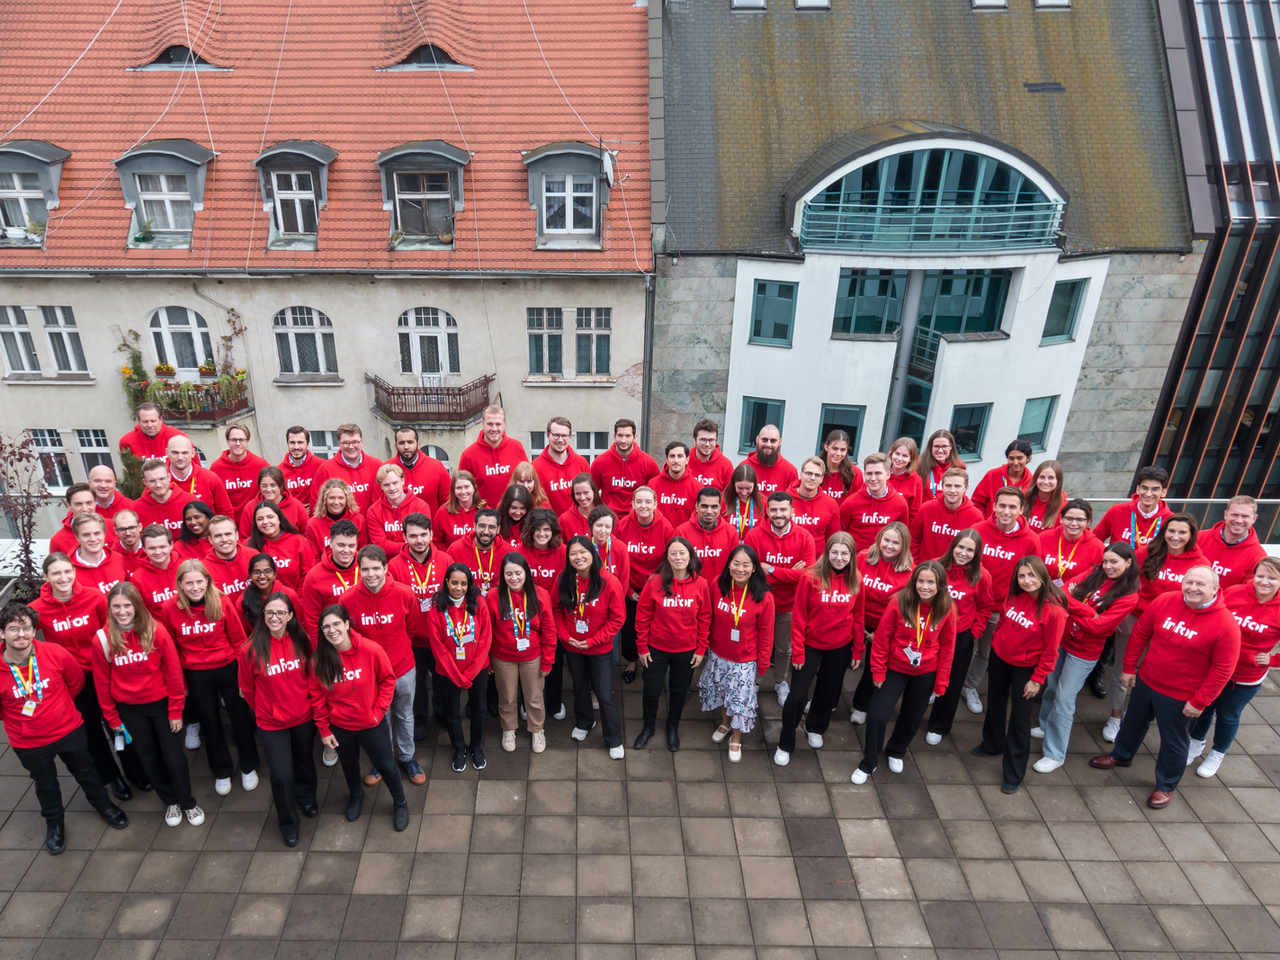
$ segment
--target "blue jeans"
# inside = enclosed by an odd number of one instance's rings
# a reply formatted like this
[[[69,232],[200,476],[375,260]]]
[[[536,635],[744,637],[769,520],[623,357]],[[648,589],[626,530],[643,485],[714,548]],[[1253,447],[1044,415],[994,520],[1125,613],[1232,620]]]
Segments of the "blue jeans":
[[[1040,715],[1040,725],[1044,732],[1043,754],[1051,759],[1060,761],[1065,759],[1070,733],[1074,718],[1076,699],[1079,692],[1096,662],[1082,659],[1061,649],[1054,669],[1048,677],[1043,691]]]
[[[1195,740],[1205,740],[1216,711],[1217,721],[1214,730],[1212,749],[1220,753],[1225,753],[1234,741],[1240,724],[1240,718],[1243,710],[1258,692],[1260,685],[1243,686],[1229,681],[1219,695],[1192,724],[1190,736]]]
[[[1160,736],[1160,743],[1155,766],[1155,780],[1158,790],[1169,792],[1176,788],[1186,768],[1191,720],[1182,713],[1185,702],[1155,691],[1138,675],[1130,696],[1130,702],[1110,755],[1119,760],[1131,760],[1145,738],[1152,720],[1156,722]]]

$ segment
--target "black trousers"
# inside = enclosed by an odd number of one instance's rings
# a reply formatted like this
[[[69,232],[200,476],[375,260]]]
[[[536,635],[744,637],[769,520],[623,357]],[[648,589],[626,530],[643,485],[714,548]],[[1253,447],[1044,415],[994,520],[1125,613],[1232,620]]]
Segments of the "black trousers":
[[[431,716],[430,701],[430,693],[431,677],[435,671],[435,659],[430,647],[413,646],[413,650],[416,672],[416,678],[414,704],[414,719],[416,724],[425,724]]]
[[[632,599],[628,596],[624,601],[626,618],[620,632],[621,639],[620,646],[621,653],[624,663],[635,663],[638,659],[637,637],[635,623],[638,604],[638,599]],[[624,586],[624,590],[629,593],[629,589]]]
[[[972,656],[974,636],[971,630],[966,630],[956,634],[955,647],[946,693],[936,699],[929,716],[928,731],[945,737],[951,730],[961,697],[961,693]]]
[[[920,675],[910,675],[889,669],[882,687],[876,688],[870,680],[874,692],[867,713],[863,758],[858,767],[868,774],[877,770],[879,753],[883,750],[891,758],[902,759],[924,716],[936,679],[936,671]],[[885,734],[895,706],[900,698],[901,704],[893,732],[885,748]],[[869,664],[865,676],[870,677]]]
[[[600,654],[590,654],[560,649],[573,681],[575,727],[589,731],[594,724],[594,714],[590,696],[594,692],[599,702],[603,735],[607,746],[611,748],[622,745],[622,725],[613,689],[613,654],[611,650]]]
[[[254,735],[255,724],[252,712],[241,696],[238,685],[237,664],[233,661],[223,666],[209,669],[184,669],[188,690],[188,700],[194,707],[200,726],[210,770],[216,779],[226,779],[232,775],[233,767],[219,709],[220,701],[225,707],[230,720],[241,772],[246,773],[255,771],[260,763]]]
[[[806,731],[823,734],[829,727],[831,715],[840,699],[845,674],[852,660],[852,643],[830,650],[820,650],[805,644],[804,665],[798,669],[792,664],[791,689],[783,708],[779,748],[789,753],[795,749],[796,732],[811,687],[816,683],[806,723]]]
[[[485,675],[476,676],[470,688],[459,688],[441,671],[433,677],[433,690],[439,706],[441,721],[445,727],[454,748],[465,750],[469,748],[463,734],[461,699],[464,689],[468,694],[468,710],[471,739],[470,748],[482,747],[488,717],[487,698],[489,677]]]
[[[1186,759],[1188,752],[1191,726],[1195,721],[1181,713],[1186,702],[1155,691],[1138,676],[1130,696],[1129,704],[1110,755],[1122,760],[1131,759],[1145,738],[1152,720],[1156,722],[1160,738],[1160,744],[1155,766],[1155,780],[1157,789],[1168,792],[1175,789],[1187,768]]]
[[[1030,681],[1034,666],[1013,666],[1002,660],[993,650],[988,663],[988,706],[983,726],[982,749],[1003,754],[1003,778],[1005,783],[1020,784],[1024,778],[1030,753],[1033,700],[1023,697],[1024,686]],[[1005,713],[1011,701],[1012,707]]]
[[[373,768],[380,773],[396,805],[404,804],[406,800],[395,756],[388,717],[384,715],[383,719],[373,727],[354,731],[331,725],[331,731],[338,741],[337,751],[350,797],[364,796],[359,751],[363,748]]]
[[[853,695],[852,705],[854,709],[864,713],[868,713],[876,689],[871,676],[870,663],[871,641],[868,637],[864,645],[862,660],[862,673]]]
[[[115,753],[106,732],[100,704],[97,698],[92,672],[84,671],[85,685],[73,700],[82,718],[88,749],[101,782],[108,785],[121,776],[120,770],[116,763]],[[120,758],[130,780],[147,782],[147,778],[130,744]]]
[[[563,687],[564,669],[566,661],[566,650],[557,643],[555,658],[552,668],[544,680],[544,705],[549,719],[563,707]],[[575,687],[578,685],[576,677],[574,681]]]
[[[678,727],[683,709],[691,688],[694,669],[692,665],[693,650],[675,653],[659,650],[651,647],[649,651],[651,658],[650,664],[643,671],[643,690],[642,694],[643,724],[645,729],[655,729],[659,701],[669,672],[670,676],[667,721],[667,727]],[[626,653],[624,639],[624,657],[629,659]]]
[[[90,804],[101,812],[113,806],[90,754],[83,725],[56,741],[39,747],[13,748],[20,762],[30,774],[41,809],[41,814],[48,824],[62,825],[65,811],[59,784],[55,758],[61,758],[68,771],[80,786]]]
[[[263,751],[270,777],[272,793],[280,827],[300,824],[298,806],[302,804],[316,804],[317,776],[313,749],[317,730],[313,721],[309,720],[295,727],[277,730],[260,730]]]
[[[196,807],[196,802],[192,794],[188,761],[183,748],[183,732],[174,733],[169,729],[168,698],[141,704],[117,703],[117,710],[132,739],[139,758],[160,799],[167,805],[179,805],[184,811]]]

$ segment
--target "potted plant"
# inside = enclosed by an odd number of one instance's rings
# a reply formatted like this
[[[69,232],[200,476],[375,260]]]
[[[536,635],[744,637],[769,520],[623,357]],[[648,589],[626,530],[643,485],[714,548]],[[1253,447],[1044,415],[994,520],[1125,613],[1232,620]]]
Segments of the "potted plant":
[[[389,250],[393,250],[398,246],[399,242],[404,238],[404,231],[397,230],[389,237],[388,246]]]
[[[134,242],[141,243],[150,243],[154,238],[154,219],[148,219],[140,225],[138,232],[134,237]]]
[[[207,361],[199,366],[199,374],[202,379],[212,379],[217,377],[217,369],[214,363]]]
[[[36,242],[41,241],[44,236],[46,229],[46,224],[35,221],[29,217],[25,231],[26,239]]]
[[[171,379],[176,376],[176,370],[170,363],[160,363],[154,366],[154,371],[157,377],[164,379]]]
[[[454,236],[452,232],[445,231],[438,234],[438,242],[444,245],[451,245],[454,240]]]

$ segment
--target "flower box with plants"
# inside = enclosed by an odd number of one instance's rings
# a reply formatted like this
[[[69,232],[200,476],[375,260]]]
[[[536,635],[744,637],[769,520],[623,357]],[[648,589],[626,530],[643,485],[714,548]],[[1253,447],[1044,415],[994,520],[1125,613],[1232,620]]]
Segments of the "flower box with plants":
[[[202,378],[207,379],[216,378],[217,374],[216,366],[210,362],[202,364],[199,368],[199,374]]]
[[[165,363],[155,364],[154,371],[157,377],[170,378],[176,376],[176,370],[171,364]]]

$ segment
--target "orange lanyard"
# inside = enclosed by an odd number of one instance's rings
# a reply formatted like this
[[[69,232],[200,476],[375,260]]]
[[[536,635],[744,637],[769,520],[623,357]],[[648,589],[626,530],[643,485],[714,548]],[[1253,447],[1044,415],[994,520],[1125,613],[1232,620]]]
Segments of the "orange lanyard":
[[[924,636],[930,631],[932,613],[928,614],[924,619],[923,626],[921,624],[920,609],[920,605],[917,605],[915,624],[915,645],[917,650],[922,650]]]
[[[527,594],[522,591],[521,595],[522,601],[522,609],[517,611],[510,588],[508,588],[508,599],[514,631],[517,638],[528,638],[528,624],[527,611],[528,601]]]
[[[1068,555],[1065,567],[1062,555],[1062,550],[1063,538],[1060,533],[1058,544],[1057,555],[1057,568],[1059,578],[1063,578],[1073,560],[1075,554],[1084,538],[1083,534],[1078,539],[1070,554]]]

